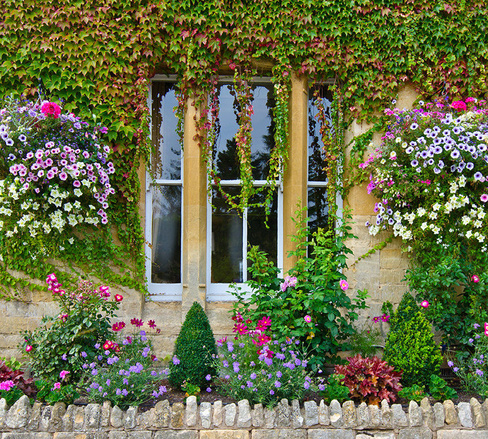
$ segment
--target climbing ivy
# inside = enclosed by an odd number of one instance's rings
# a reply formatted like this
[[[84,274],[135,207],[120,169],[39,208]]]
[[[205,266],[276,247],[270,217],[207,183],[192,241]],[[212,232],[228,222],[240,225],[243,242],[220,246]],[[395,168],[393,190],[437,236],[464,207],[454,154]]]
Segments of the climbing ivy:
[[[110,214],[121,244],[117,250],[112,241],[96,250],[95,239],[92,256],[87,257],[105,261],[109,251],[129,253],[134,264],[128,275],[116,280],[124,283],[130,278],[143,280],[143,234],[138,213],[140,183],[137,172],[141,163],[149,158],[147,92],[149,79],[157,72],[174,73],[178,79],[178,116],[182,122],[189,96],[202,111],[197,114],[198,140],[207,159],[212,139],[212,118],[216,117],[210,98],[219,74],[235,73],[236,89],[244,109],[249,106],[248,89],[249,72],[271,76],[275,86],[276,110],[275,150],[271,153],[270,179],[282,175],[287,155],[288,96],[291,74],[306,75],[313,80],[334,79],[341,107],[337,120],[344,122],[346,117],[373,120],[378,111],[389,105],[400,85],[409,82],[428,100],[438,97],[479,96],[487,92],[488,38],[485,0],[382,0],[252,0],[223,1],[168,0],[157,2],[146,0],[60,0],[0,0],[0,96],[35,96],[42,89],[46,99],[63,101],[64,107],[85,119],[94,113],[97,123],[110,128],[108,136],[112,144],[116,174],[112,177],[119,199]],[[343,173],[343,155],[336,142],[324,142],[332,147],[327,156],[339,166],[329,166],[330,176],[337,180]],[[243,176],[249,165],[246,135],[251,128],[248,117],[240,117],[243,141],[239,146]],[[353,151],[359,158],[367,142],[359,142]],[[12,279],[0,272],[0,283],[6,285]],[[324,128],[324,136],[338,134],[337,130]],[[72,252],[72,259],[81,258],[82,248]],[[253,185],[248,181],[243,186],[249,193]]]

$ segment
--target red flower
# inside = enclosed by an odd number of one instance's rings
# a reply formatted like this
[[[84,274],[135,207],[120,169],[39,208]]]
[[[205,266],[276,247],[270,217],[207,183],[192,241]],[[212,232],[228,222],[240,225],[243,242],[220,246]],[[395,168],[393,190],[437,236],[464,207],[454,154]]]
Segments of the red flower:
[[[245,334],[249,332],[247,326],[241,323],[238,323],[234,325],[234,327],[233,332],[237,332],[239,334]]]
[[[119,331],[125,327],[125,323],[123,322],[117,322],[119,323],[114,323],[112,326],[112,330],[115,331]]]
[[[103,344],[103,349],[105,350],[109,350],[113,348],[113,346],[114,346],[112,341],[108,340]]]
[[[58,118],[61,113],[61,108],[56,103],[52,102],[44,102],[41,107],[41,111],[44,115],[49,116],[53,116],[54,118]]]
[[[266,316],[264,317],[258,321],[258,323],[256,327],[256,329],[264,331],[268,329],[269,326],[271,326],[271,319],[268,317]]]
[[[157,325],[156,325],[154,320],[149,320],[148,322],[148,326],[153,329],[156,328]]]
[[[131,319],[130,323],[135,326],[138,327],[139,327],[143,326],[144,322],[140,319],[134,318],[132,319]]]
[[[257,346],[261,346],[266,344],[272,340],[271,337],[265,334],[259,334],[258,337],[257,341],[253,339],[253,343],[257,345]]]
[[[116,294],[114,297],[115,301],[118,302],[122,301],[123,300],[123,296],[119,294]]]

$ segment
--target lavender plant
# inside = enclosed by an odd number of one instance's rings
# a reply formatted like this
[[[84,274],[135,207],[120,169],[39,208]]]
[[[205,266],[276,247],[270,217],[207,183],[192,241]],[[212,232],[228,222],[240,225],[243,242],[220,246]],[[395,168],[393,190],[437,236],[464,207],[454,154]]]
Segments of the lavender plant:
[[[307,363],[299,340],[288,339],[284,344],[272,339],[269,329],[272,321],[266,317],[262,318],[252,330],[248,329],[252,323],[245,323],[238,313],[234,330],[238,334],[235,340],[222,339],[217,342],[219,349],[217,363],[220,379],[220,390],[225,394],[237,400],[246,399],[252,404],[261,403],[269,407],[276,405],[283,398],[302,400],[305,393],[312,385],[312,380],[308,375],[306,369]]]

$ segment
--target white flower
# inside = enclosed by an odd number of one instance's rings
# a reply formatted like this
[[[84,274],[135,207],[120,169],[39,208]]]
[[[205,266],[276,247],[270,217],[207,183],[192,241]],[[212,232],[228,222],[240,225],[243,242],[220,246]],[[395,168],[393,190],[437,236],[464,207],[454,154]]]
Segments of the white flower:
[[[466,183],[466,178],[463,176],[462,175],[459,179],[459,187],[464,187]]]
[[[73,239],[72,237],[68,239],[68,242],[72,245],[74,242],[74,237]]]
[[[71,203],[66,203],[64,206],[64,210],[67,212],[70,212],[71,211],[73,207]]]
[[[473,234],[471,230],[470,230],[466,232],[466,236],[467,238],[471,238],[471,237]]]
[[[424,216],[426,214],[426,210],[424,208],[420,207],[417,209],[417,213],[419,217]]]
[[[440,204],[436,202],[432,207],[432,208],[434,211],[438,211],[439,210],[441,206]]]
[[[471,220],[469,216],[465,215],[464,215],[461,220],[463,225],[468,225]]]
[[[431,224],[431,226],[430,227],[434,234],[439,234],[440,230],[440,229],[437,225]]]
[[[82,195],[82,191],[78,188],[75,188],[74,190],[74,194],[77,198],[78,197]]]
[[[482,226],[482,222],[479,220],[475,220],[473,224],[475,226],[473,227],[480,228]]]
[[[427,222],[423,222],[421,226],[422,231],[423,230],[425,230],[429,227],[428,226]]]

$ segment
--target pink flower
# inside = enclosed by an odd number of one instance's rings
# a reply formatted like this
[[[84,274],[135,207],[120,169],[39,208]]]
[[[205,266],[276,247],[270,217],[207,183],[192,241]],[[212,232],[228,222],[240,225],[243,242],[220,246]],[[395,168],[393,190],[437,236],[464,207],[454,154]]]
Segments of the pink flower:
[[[49,283],[56,282],[57,280],[56,275],[54,273],[47,275],[46,282]]]
[[[483,194],[480,196],[480,200],[484,203],[486,203],[488,200],[488,196],[487,194]]]
[[[123,296],[119,294],[116,294],[114,297],[115,301],[118,302],[122,301],[123,300]]]
[[[465,109],[467,108],[465,102],[461,101],[454,101],[450,106],[456,110],[461,111],[467,110]]]
[[[52,390],[60,389],[61,385],[61,383],[60,382],[56,382],[53,387]]]
[[[469,97],[465,99],[465,102],[468,103],[472,102],[476,102],[476,99],[472,97]]]
[[[61,112],[61,109],[58,104],[57,104],[53,102],[44,102],[41,107],[41,111],[44,115],[49,116],[53,116],[54,118],[58,118]]]
[[[11,380],[7,380],[5,381],[0,383],[0,390],[3,390],[8,391],[13,387],[15,386],[14,382]]]
[[[428,308],[429,306],[429,302],[427,300],[423,300],[425,301],[422,301],[420,305],[421,307]]]
[[[310,315],[306,315],[304,318],[305,322],[309,323],[313,320],[312,319]]]
[[[27,345],[25,349],[26,352],[30,352],[33,348],[31,345]]]
[[[484,324],[484,330],[485,336],[488,336],[488,324],[486,321]]]
[[[60,373],[60,377],[63,381],[66,376],[67,375],[71,372],[63,370]]]
[[[340,288],[344,291],[346,291],[349,287],[349,285],[347,281],[345,280],[340,280],[339,285],[340,283]]]
[[[472,275],[471,280],[473,281],[471,282],[478,283],[480,281],[479,277],[476,275]]]

